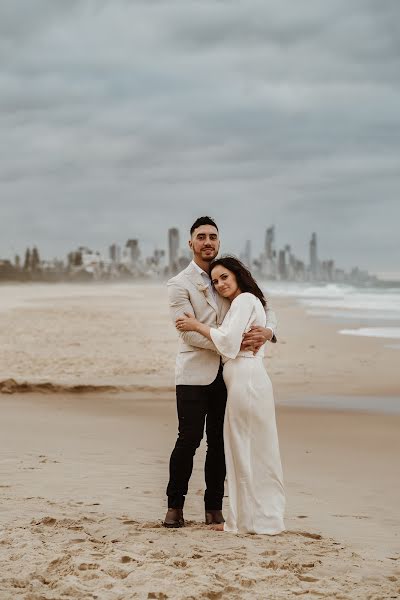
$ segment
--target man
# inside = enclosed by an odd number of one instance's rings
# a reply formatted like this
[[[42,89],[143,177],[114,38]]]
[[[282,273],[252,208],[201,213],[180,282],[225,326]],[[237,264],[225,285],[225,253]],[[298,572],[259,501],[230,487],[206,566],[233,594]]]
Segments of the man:
[[[164,526],[172,528],[184,526],[183,507],[193,466],[193,458],[203,436],[206,426],[207,448],[205,467],[206,490],[204,495],[205,509],[205,523],[210,524],[220,524],[224,522],[222,507],[226,471],[224,454],[223,425],[227,394],[222,375],[221,360],[213,343],[196,332],[180,332],[179,347],[176,362],[176,392],[179,429],[178,437],[170,459],[170,477],[167,489],[168,505]],[[170,312],[173,323],[185,313],[192,313],[202,322],[214,327],[220,326],[230,306],[229,301],[217,295],[212,286],[209,274],[210,263],[218,255],[220,244],[218,227],[210,217],[199,217],[191,227],[189,245],[193,253],[193,260],[187,268],[168,281],[168,289]],[[257,351],[267,340],[276,341],[274,334],[276,323],[273,313],[267,309],[267,328],[255,327],[243,338],[242,349]]]

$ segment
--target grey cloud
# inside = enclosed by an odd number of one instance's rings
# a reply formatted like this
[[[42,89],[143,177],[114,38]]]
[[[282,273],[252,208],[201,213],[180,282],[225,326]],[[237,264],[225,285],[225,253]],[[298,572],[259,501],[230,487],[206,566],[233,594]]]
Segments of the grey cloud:
[[[40,241],[45,252],[64,253],[76,242],[104,246],[109,242],[137,234],[148,247],[165,241],[165,228],[176,223],[183,231],[199,213],[211,212],[223,225],[226,248],[238,252],[247,236],[262,243],[265,226],[276,221],[283,242],[290,241],[305,253],[309,233],[317,228],[328,252],[346,263],[357,259],[361,265],[388,268],[398,244],[390,212],[399,215],[400,165],[399,4],[394,0],[378,3],[371,0],[320,2],[315,0],[296,3],[264,1],[250,2],[99,2],[84,0],[66,3],[49,1],[0,6],[0,221],[7,224],[0,240],[0,255],[8,253],[12,245]]]

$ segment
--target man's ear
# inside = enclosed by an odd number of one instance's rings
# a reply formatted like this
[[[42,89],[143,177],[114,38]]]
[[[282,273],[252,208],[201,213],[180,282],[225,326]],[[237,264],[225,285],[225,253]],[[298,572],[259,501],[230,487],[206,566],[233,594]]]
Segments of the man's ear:
[[[188,243],[188,245],[191,250],[193,249],[193,245],[192,240],[189,240]]]

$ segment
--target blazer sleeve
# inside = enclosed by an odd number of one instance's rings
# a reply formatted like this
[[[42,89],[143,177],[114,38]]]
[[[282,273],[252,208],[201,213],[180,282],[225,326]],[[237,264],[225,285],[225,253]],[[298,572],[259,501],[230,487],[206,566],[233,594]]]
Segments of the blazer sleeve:
[[[247,328],[253,312],[255,304],[255,300],[252,294],[240,294],[232,303],[230,308],[221,326],[217,329],[211,329],[210,335],[219,353],[228,358],[234,359],[239,353],[244,333]]]
[[[273,343],[277,343],[276,333],[278,324],[277,319],[275,312],[270,309],[267,307],[265,308],[266,318],[266,323],[265,327],[270,328],[273,332],[273,336],[270,341]]]
[[[167,284],[170,312],[170,316],[175,328],[175,322],[178,317],[183,316],[185,312],[193,313],[195,312],[189,298],[189,294],[187,289],[176,282],[168,282]],[[187,332],[179,332],[180,338],[187,344],[192,346],[217,352],[217,350],[213,342],[198,332],[189,331]]]

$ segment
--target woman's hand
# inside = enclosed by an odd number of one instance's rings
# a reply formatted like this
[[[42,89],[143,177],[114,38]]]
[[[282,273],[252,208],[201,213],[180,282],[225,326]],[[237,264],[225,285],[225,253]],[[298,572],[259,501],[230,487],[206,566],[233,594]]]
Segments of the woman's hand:
[[[180,332],[189,331],[197,331],[197,328],[200,323],[193,314],[189,313],[184,313],[184,316],[180,317],[176,319],[176,327]]]

